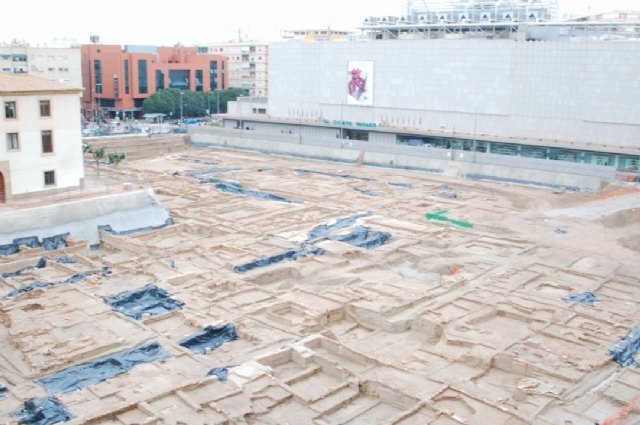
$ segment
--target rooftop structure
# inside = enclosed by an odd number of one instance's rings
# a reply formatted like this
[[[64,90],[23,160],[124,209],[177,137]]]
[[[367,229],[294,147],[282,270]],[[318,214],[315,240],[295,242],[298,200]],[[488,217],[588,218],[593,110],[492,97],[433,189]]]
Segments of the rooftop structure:
[[[560,21],[557,0],[542,1],[538,0],[507,1],[501,0],[457,0],[445,1],[407,0],[407,16],[365,17],[361,29],[371,39],[476,38],[526,40],[562,40],[578,38],[599,39],[614,38],[640,39],[640,22],[637,18],[637,13],[604,13],[596,15],[593,19],[573,19],[569,21]]]
[[[284,33],[282,38],[286,40],[297,40],[309,42],[316,41],[340,41],[349,39],[354,33],[349,31],[330,29],[332,28],[324,28],[322,29],[302,29],[286,30]]]

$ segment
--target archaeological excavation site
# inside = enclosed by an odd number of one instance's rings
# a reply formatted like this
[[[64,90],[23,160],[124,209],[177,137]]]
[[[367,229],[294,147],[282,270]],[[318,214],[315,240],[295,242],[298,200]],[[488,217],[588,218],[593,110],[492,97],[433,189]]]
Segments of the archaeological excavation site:
[[[159,145],[154,137],[130,142],[127,163],[97,166],[85,155],[85,189],[56,197],[8,204],[0,210],[0,424],[251,424],[330,425],[340,424],[449,425],[628,425],[640,423],[640,377],[636,356],[640,347],[640,191],[636,183],[610,182],[589,190],[473,179],[426,171],[368,165],[364,153],[347,162],[326,161],[217,146],[192,146],[179,139]]]

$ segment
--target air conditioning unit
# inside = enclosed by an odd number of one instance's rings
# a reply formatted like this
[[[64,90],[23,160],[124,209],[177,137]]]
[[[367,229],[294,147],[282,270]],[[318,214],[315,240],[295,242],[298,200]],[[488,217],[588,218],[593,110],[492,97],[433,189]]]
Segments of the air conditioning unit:
[[[463,12],[463,14],[459,14],[458,18],[458,22],[465,23],[471,22],[470,21],[470,20],[466,13],[465,15]]]
[[[508,21],[516,21],[516,17],[515,13],[511,12],[504,12],[503,15],[503,20]]]
[[[449,23],[449,20],[447,15],[445,14],[442,14],[438,15],[438,21],[441,23]]]
[[[530,21],[538,21],[538,16],[537,12],[529,12],[527,16],[527,20]]]

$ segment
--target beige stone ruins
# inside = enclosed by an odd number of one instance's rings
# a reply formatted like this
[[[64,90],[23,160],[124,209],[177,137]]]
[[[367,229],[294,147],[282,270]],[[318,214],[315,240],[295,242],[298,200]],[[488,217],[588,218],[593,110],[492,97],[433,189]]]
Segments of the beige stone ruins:
[[[640,393],[640,374],[636,366],[622,368],[609,356],[609,348],[640,323],[640,193],[635,186],[610,185],[597,192],[572,192],[450,178],[421,172],[295,159],[234,150],[185,148],[163,153],[146,148],[146,154],[115,168],[102,169],[103,178],[119,184],[130,179],[150,185],[175,223],[157,230],[116,236],[102,231],[101,249],[91,251],[85,242],[71,238],[68,247],[51,253],[39,247],[0,257],[0,272],[6,273],[34,263],[41,257],[71,256],[76,263],[52,263],[0,280],[1,295],[35,282],[60,282],[78,273],[96,273],[76,283],[52,285],[0,300],[0,384],[8,389],[0,404],[0,424],[18,420],[10,416],[26,399],[49,395],[38,380],[75,365],[156,341],[171,357],[137,365],[123,374],[55,396],[71,414],[70,424],[270,424],[591,425],[617,413]],[[386,244],[371,250],[333,239],[316,241],[325,252],[238,273],[236,266],[301,245],[314,227],[359,215],[355,224],[391,234]],[[181,308],[136,320],[110,308],[102,299],[152,283],[184,304]],[[209,326],[234,325],[239,338],[198,355],[177,342]],[[299,202],[286,203],[225,192],[186,173],[201,170],[204,176],[236,182],[239,187],[276,194]],[[562,301],[567,294],[592,292],[602,299],[593,306]],[[425,214],[447,209],[447,217],[473,223],[472,229],[425,218]],[[640,422],[640,411],[631,407],[626,425]],[[228,366],[227,381],[206,373]],[[109,276],[98,273],[105,265],[111,268]]]

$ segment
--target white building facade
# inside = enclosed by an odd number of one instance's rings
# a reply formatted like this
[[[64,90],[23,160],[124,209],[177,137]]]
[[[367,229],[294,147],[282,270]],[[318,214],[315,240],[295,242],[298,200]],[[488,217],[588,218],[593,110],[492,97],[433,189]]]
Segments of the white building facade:
[[[230,42],[226,43],[218,43],[202,44],[198,45],[198,53],[222,54],[228,58],[228,67],[225,71],[227,75],[229,87],[240,88],[248,90],[249,95],[255,97],[264,97],[268,96],[268,85],[269,75],[268,70],[269,58],[269,53],[268,44],[261,42]]]
[[[0,202],[36,193],[74,188],[80,185],[84,176],[81,130],[80,99],[81,88],[26,75],[0,73]]]
[[[26,73],[53,81],[61,82],[77,87],[82,87],[81,53],[80,47],[60,48],[35,47],[19,45],[0,45],[0,71],[4,72],[21,74]]]

